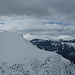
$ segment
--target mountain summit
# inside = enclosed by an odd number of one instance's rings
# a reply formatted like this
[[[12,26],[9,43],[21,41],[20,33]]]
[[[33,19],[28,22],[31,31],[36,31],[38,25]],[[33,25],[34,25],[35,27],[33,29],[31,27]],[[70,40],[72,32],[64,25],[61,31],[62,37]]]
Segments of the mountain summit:
[[[59,55],[57,53],[49,52],[42,50],[41,50],[34,46],[28,41],[22,37],[23,36],[15,33],[9,32],[1,32],[0,35],[0,75],[75,75],[75,65],[73,63]]]

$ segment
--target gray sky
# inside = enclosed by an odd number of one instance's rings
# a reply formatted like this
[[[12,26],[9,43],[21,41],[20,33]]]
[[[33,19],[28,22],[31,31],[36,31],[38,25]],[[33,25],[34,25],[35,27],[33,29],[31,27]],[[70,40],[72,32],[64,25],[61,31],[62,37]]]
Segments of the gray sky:
[[[65,17],[72,18],[70,19],[75,19],[75,0],[0,0],[0,15],[5,15],[5,16],[9,15],[9,16],[14,14],[17,15],[23,15],[34,16],[32,15],[39,16],[48,16],[61,15]]]
[[[38,30],[38,29],[43,30],[47,30],[46,33],[45,32],[43,33],[41,32],[43,31],[39,32],[38,32],[39,34],[48,34],[52,35],[54,34],[58,36],[59,35],[64,35],[75,36],[75,0],[0,0],[0,30],[7,30],[11,31],[14,30],[12,31],[17,30],[17,31],[20,30],[29,29],[30,31],[30,29],[34,30],[34,32],[32,33],[36,32],[37,35],[37,32]],[[32,32],[26,32],[30,34]],[[37,30],[37,31],[35,31],[35,28]]]

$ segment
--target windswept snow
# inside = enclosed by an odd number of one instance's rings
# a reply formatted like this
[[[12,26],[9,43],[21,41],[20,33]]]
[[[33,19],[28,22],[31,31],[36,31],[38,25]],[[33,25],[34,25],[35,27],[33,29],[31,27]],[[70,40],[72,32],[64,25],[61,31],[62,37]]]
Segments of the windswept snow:
[[[4,61],[9,63],[10,62],[14,62],[12,61],[16,62],[20,62],[22,60],[20,59],[27,58],[40,58],[41,59],[44,55],[44,57],[47,56],[52,55],[53,57],[54,53],[51,52],[51,53],[44,51],[44,52],[40,50],[36,47],[35,47],[25,39],[22,37],[23,36],[15,33],[9,33],[11,32],[8,33],[0,33],[0,59]]]
[[[8,33],[2,32],[0,34],[0,75],[72,75],[72,73],[75,74],[75,65],[68,60],[57,54],[52,52],[49,52],[41,50],[34,46],[20,35],[15,33],[7,32]]]

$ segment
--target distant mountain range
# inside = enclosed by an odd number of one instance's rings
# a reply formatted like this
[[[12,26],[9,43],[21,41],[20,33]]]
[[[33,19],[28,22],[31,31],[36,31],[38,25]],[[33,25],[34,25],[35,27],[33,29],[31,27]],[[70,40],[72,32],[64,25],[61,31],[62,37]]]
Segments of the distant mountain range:
[[[35,44],[38,48],[48,51],[52,51],[57,53],[70,60],[74,62],[75,64],[75,39],[71,40],[62,40],[62,39],[55,41],[57,40],[48,40],[38,39],[34,39],[30,41],[34,46]]]

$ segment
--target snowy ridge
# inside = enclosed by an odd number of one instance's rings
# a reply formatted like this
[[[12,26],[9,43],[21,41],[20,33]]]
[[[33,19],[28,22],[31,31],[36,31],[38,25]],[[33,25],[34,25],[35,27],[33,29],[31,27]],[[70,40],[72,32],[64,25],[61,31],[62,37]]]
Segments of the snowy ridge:
[[[36,47],[35,47],[20,35],[15,33],[9,33],[11,32],[6,33],[2,32],[1,34],[0,32],[0,75],[74,75],[75,73],[74,74],[75,70],[75,65],[68,60],[64,58],[56,53],[44,51],[41,50]]]
[[[75,40],[74,39],[72,40],[62,40],[62,39],[55,41],[57,40],[48,40],[38,39],[37,39],[30,40],[31,43],[36,46],[40,49],[44,49],[43,50],[55,52],[70,60],[75,63],[75,49],[74,44],[75,46]]]

